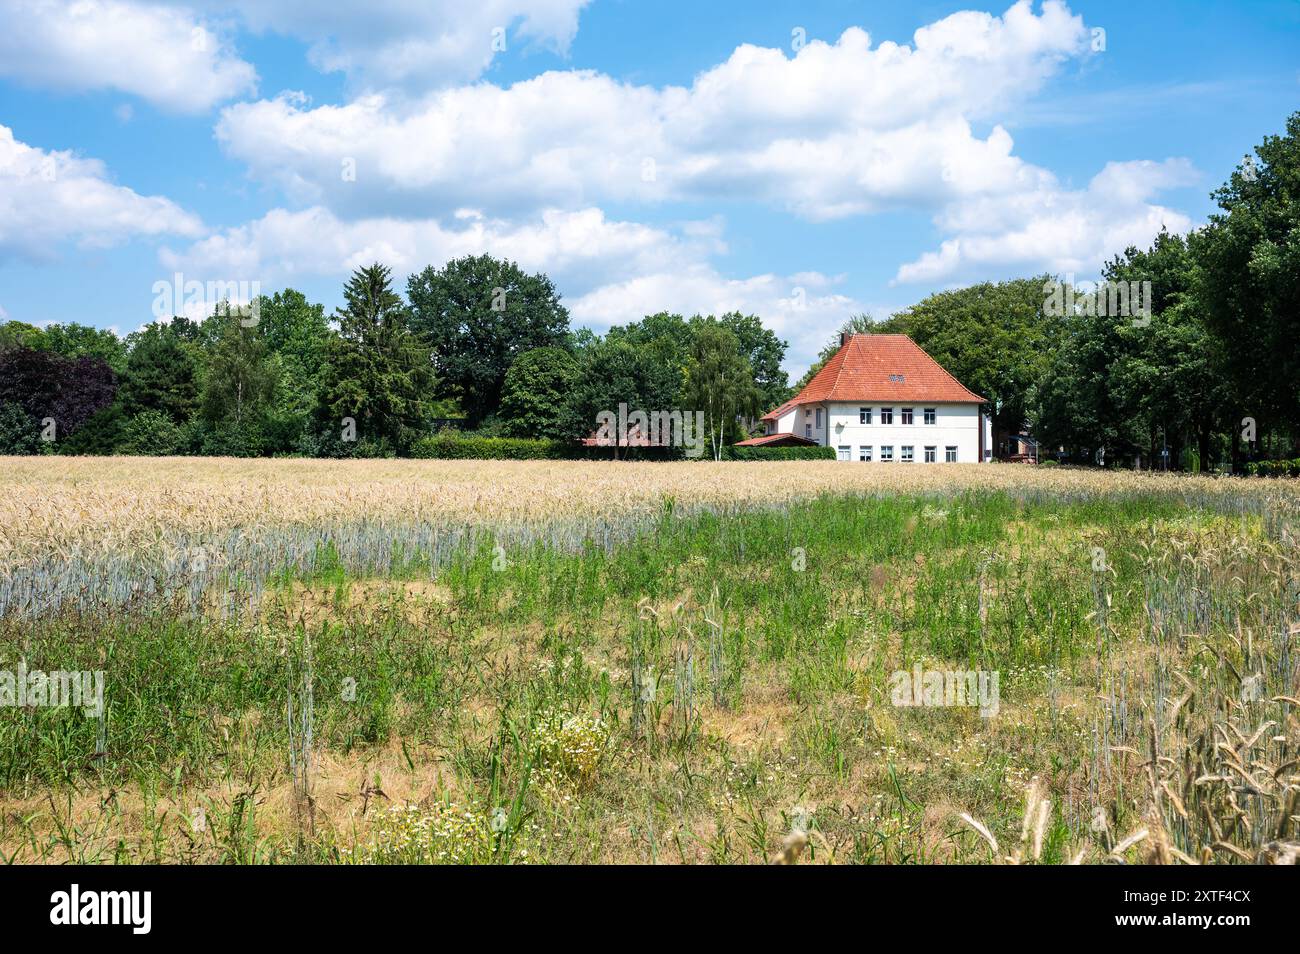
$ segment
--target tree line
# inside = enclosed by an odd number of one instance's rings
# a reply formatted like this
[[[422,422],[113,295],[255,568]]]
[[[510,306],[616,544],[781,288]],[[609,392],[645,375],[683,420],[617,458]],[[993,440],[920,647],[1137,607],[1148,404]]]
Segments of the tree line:
[[[461,258],[410,276],[404,297],[394,289],[390,271],[380,263],[356,270],[343,289],[344,304],[331,317],[297,290],[287,289],[238,308],[222,301],[203,321],[181,316],[151,323],[126,337],[77,323],[37,327],[12,320],[0,326],[0,453],[383,456],[408,454],[416,441],[448,423],[480,435],[576,440],[593,432],[598,411],[617,409],[620,402],[645,410],[704,409],[716,445],[744,437],[744,425],[790,391],[782,365],[787,345],[752,315],[693,316],[660,313],[598,335],[573,327],[553,282],[543,274],[525,274],[516,264],[484,255]]]
[[[787,346],[754,315],[653,315],[599,334],[573,327],[551,279],[485,255],[462,258],[411,276],[403,298],[381,264],[357,270],[344,288],[344,303],[332,317],[292,288],[258,300],[255,316],[223,304],[201,322],[178,316],[125,336],[75,323],[39,328],[14,321],[0,325],[0,452],[369,456],[408,453],[414,441],[449,422],[482,435],[573,440],[591,434],[598,411],[618,408],[704,410],[711,447],[756,432],[758,415],[779,405],[810,379],[838,347],[838,333],[793,389],[781,367]],[[939,292],[883,320],[857,314],[843,331],[906,333],[968,387],[988,398],[998,432],[1034,434],[1042,455],[1072,462],[1156,466],[1193,470],[1223,465],[1239,471],[1247,460],[1300,457],[1300,113],[1294,113],[1282,135],[1267,136],[1212,195],[1219,207],[1206,224],[1184,236],[1162,231],[1148,248],[1129,247],[1102,265],[1102,289],[1042,275]],[[1115,286],[1135,290],[1126,307],[1116,310]]]

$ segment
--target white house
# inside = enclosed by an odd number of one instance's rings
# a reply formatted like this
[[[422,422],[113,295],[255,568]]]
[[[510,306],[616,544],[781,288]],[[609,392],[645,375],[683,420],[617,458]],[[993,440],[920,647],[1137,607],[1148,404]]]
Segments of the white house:
[[[992,420],[983,410],[985,399],[966,388],[906,335],[886,334],[842,335],[840,349],[794,398],[765,415],[766,435],[744,443],[767,444],[786,434],[836,449],[839,460],[885,463],[985,462],[992,459]]]

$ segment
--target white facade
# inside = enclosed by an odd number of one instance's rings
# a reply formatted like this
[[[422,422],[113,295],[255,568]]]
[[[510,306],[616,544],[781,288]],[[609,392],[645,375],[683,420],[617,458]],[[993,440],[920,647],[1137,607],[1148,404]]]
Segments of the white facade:
[[[984,430],[984,461],[991,458],[991,422],[974,403],[914,403],[900,404],[825,402],[802,405],[792,408],[777,419],[773,433],[791,433],[837,449],[841,460],[904,463],[981,462],[980,429]]]

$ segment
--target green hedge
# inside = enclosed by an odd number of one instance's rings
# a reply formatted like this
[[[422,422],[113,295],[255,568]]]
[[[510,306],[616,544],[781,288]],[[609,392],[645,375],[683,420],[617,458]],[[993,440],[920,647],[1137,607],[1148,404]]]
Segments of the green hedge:
[[[822,446],[767,447],[761,446],[749,446],[743,447],[729,446],[723,449],[723,460],[748,461],[831,460],[837,459],[836,448]]]
[[[486,437],[474,435],[462,435],[450,430],[444,430],[435,435],[417,440],[412,448],[412,456],[416,458],[435,459],[496,459],[519,460],[558,459],[574,456],[572,452],[583,448],[575,448],[560,441],[501,437]]]
[[[1252,462],[1245,464],[1245,473],[1251,476],[1274,477],[1300,477],[1300,458]]]
[[[410,454],[415,458],[430,459],[532,460],[613,460],[613,448],[589,447],[558,440],[492,437],[458,433],[449,429],[416,441]],[[723,459],[734,461],[774,461],[836,459],[835,449],[828,447],[728,447],[723,450]],[[619,456],[633,460],[689,460],[681,448],[631,448],[621,450]],[[711,455],[706,453],[698,460],[712,460]]]

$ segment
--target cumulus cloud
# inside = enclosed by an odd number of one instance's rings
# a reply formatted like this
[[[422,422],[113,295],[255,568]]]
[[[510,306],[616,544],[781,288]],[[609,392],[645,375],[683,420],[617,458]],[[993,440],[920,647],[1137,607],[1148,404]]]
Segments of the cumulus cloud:
[[[320,206],[296,211],[277,209],[250,223],[217,232],[177,251],[166,247],[159,253],[165,267],[272,282],[291,281],[302,275],[341,275],[377,260],[403,275],[459,256],[487,253],[516,261],[527,270],[545,270],[565,288],[583,288],[648,272],[669,271],[724,249],[720,237],[710,223],[692,223],[676,232],[608,218],[596,207],[572,211],[548,210],[536,218],[522,223],[490,218],[473,209],[461,209],[445,223],[432,219],[402,219],[380,216],[347,221]]]
[[[1162,190],[1196,183],[1198,175],[1187,160],[1173,159],[1159,163],[1148,161],[1110,163],[1081,190],[1066,190],[1048,177],[1036,188],[1004,196],[979,196],[953,203],[935,221],[940,230],[956,234],[942,242],[941,247],[899,267],[895,282],[939,282],[1016,269],[1041,269],[1061,273],[1094,274],[1104,260],[1130,245],[1144,246],[1164,227],[1175,233],[1188,230],[1193,224],[1186,215],[1150,201]]]
[[[197,237],[205,231],[199,219],[162,196],[142,196],[128,188],[111,183],[101,161],[76,157],[67,151],[45,151],[16,140],[11,129],[0,124],[0,261],[12,257],[39,260],[54,257],[61,242],[72,241],[83,247],[103,248],[134,237],[172,235]]]
[[[1090,56],[1089,30],[1064,4],[1049,0],[1038,10],[1023,0],[999,16],[967,10],[915,31],[911,44],[878,43],[860,28],[847,29],[834,43],[814,39],[794,52],[742,44],[724,62],[699,74],[688,87],[631,85],[594,71],[554,71],[505,87],[482,83],[445,88],[415,100],[377,91],[338,105],[314,105],[297,93],[226,107],[216,127],[217,141],[258,180],[278,185],[293,203],[326,206],[342,217],[441,218],[466,203],[502,219],[523,220],[547,208],[585,208],[613,203],[651,207],[677,202],[760,202],[815,221],[916,209],[933,216],[943,244],[897,270],[896,282],[945,281],[1009,267],[1089,270],[1122,242],[1145,242],[1163,224],[1183,228],[1189,220],[1151,201],[1160,190],[1185,181],[1189,171],[1177,161],[1109,166],[1085,189],[1064,188],[1051,172],[1015,156],[1012,135],[995,120],[1040,90],[1065,62]]]
[[[371,0],[365,3],[321,3],[314,0],[8,0],[0,6],[0,72],[37,86],[69,90],[109,89],[134,94],[170,111],[195,112],[256,91],[257,75],[253,66],[239,57],[228,37],[238,29],[278,33],[306,42],[311,63],[321,71],[345,73],[356,90],[416,91],[477,78],[504,49],[541,47],[564,53],[576,34],[580,12],[591,0],[479,0],[471,5],[455,0]]]
[[[382,92],[359,97],[343,105],[313,106],[299,93],[224,109],[216,131],[223,149],[260,180],[277,183],[297,202],[324,202],[340,210],[416,208],[429,215],[465,200],[503,214],[556,205],[732,198],[769,202],[815,220],[898,207],[933,207],[961,194],[1018,188],[1035,173],[1010,154],[1011,139],[999,125],[982,137],[970,125],[1033,94],[1068,59],[1088,55],[1084,22],[1059,2],[1048,0],[1037,15],[1026,0],[1000,16],[961,12],[915,32],[912,45],[873,42],[865,31],[852,27],[832,43],[814,39],[795,52],[742,45],[723,63],[698,75],[690,87],[633,85],[593,71],[552,71],[505,88],[483,83],[440,90],[414,102]],[[350,162],[355,180],[341,173]]]
[[[370,0],[360,3],[308,0],[203,0],[204,8],[220,13],[235,13],[250,29],[273,31],[307,41],[310,62],[324,72],[344,72],[355,87],[366,90],[393,88],[418,89],[477,78],[498,54],[519,44],[566,52],[577,31],[580,12],[591,0],[428,0]]]
[[[215,25],[200,20],[186,10],[117,0],[8,0],[0,6],[0,73],[36,86],[75,91],[109,89],[137,95],[163,108],[181,112],[200,112],[220,102],[255,92],[257,77],[252,65],[240,59]]]

